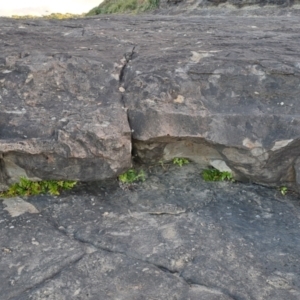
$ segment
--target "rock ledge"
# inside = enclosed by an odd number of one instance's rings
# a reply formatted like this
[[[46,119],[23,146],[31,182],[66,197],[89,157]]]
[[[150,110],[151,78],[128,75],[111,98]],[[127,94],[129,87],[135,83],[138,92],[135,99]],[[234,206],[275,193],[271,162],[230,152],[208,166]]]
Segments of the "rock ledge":
[[[286,185],[300,192],[300,110],[299,105],[300,83],[300,27],[297,16],[260,17],[218,16],[213,17],[142,15],[138,16],[114,16],[62,21],[0,19],[0,191],[23,175],[33,179],[66,179],[90,181],[114,177],[130,167],[132,151],[144,163],[151,163],[178,157],[187,157],[205,167],[210,165],[231,169],[237,179],[272,186]]]

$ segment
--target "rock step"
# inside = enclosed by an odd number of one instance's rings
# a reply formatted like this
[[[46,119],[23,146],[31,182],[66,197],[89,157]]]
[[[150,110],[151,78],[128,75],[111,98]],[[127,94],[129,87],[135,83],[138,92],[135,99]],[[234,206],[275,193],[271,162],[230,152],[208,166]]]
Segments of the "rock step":
[[[33,179],[57,179],[91,181],[114,177],[130,167],[132,151],[144,163],[151,163],[178,157],[187,157],[205,166],[214,165],[230,168],[238,179],[273,186],[285,185],[300,192],[300,108],[299,104],[300,84],[300,25],[296,16],[256,17],[213,17],[140,15],[136,16],[106,16],[84,19],[57,21],[0,19],[0,191],[23,176]]]

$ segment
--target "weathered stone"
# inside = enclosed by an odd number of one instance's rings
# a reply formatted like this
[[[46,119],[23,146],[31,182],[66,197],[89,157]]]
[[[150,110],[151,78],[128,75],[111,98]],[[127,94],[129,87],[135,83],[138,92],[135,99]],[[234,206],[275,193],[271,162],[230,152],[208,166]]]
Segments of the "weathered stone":
[[[39,213],[39,211],[31,204],[18,197],[14,197],[16,198],[11,198],[3,200],[3,204],[7,207],[3,209],[7,211],[8,211],[11,216],[14,217],[21,215],[27,212],[30,213]]]
[[[263,7],[276,6],[276,8],[281,7],[287,7],[292,6],[296,4],[300,4],[298,0],[191,0],[187,1],[179,0],[161,0],[159,6],[163,9],[169,8],[173,9],[176,4],[180,10],[185,10],[201,8],[209,8],[217,6],[221,6],[222,9],[230,7],[231,9],[235,7],[236,8],[250,7],[252,8],[256,6]]]
[[[22,216],[15,218],[11,218],[5,210],[1,209],[0,216],[1,223],[0,224],[0,249],[1,253],[0,258],[0,268],[1,294],[0,298],[4,300],[9,299],[20,299],[19,296],[24,297],[27,291],[50,279],[58,274],[65,268],[81,259],[85,253],[84,247],[61,233],[57,228],[44,220],[38,214],[28,214],[29,218]],[[37,217],[30,218],[34,215]]]
[[[0,142],[1,188],[23,175],[35,179],[59,179],[96,180],[115,176],[130,166],[131,136],[133,140],[134,154],[144,162],[157,162],[179,156],[184,156],[206,167],[216,160],[223,161],[232,171],[237,179],[273,186],[286,185],[299,190],[295,172],[295,161],[299,158],[300,136],[299,94],[300,90],[300,61],[296,60],[299,55],[300,28],[297,16],[255,17],[209,17],[142,15],[138,16],[105,16],[88,19],[57,21],[18,21],[1,19],[0,84]]]
[[[270,17],[288,15],[298,15],[299,13],[300,4],[299,0],[198,0],[178,1],[160,0],[160,9],[154,13],[164,15],[168,14],[173,15],[183,15],[181,14],[189,15],[208,16],[213,17],[222,15],[225,16],[253,16]]]
[[[142,299],[213,300],[296,300],[300,299],[300,276],[299,272],[300,254],[300,212],[299,197],[292,193],[282,196],[280,191],[256,185],[225,182],[204,182],[201,177],[199,165],[189,164],[181,168],[173,164],[148,168],[146,182],[131,186],[125,190],[120,188],[117,181],[78,184],[74,190],[58,196],[38,196],[25,200],[36,207],[40,214],[25,214],[12,218],[0,200],[0,280],[1,300],[50,299],[109,299],[138,300]]]
[[[299,156],[295,163],[295,167],[296,181],[297,185],[300,186],[300,158]]]
[[[161,25],[157,22],[159,39],[155,40],[152,33],[145,39],[139,41],[136,58],[127,64],[124,74],[125,102],[128,108],[129,119],[133,132],[135,154],[144,162],[153,162],[161,160],[169,160],[175,157],[186,157],[208,166],[210,161],[221,160],[235,173],[235,178],[274,186],[285,185],[295,186],[294,163],[299,156],[300,136],[299,98],[300,88],[300,73],[299,64],[294,55],[300,54],[297,44],[300,37],[298,29],[290,31],[288,35],[278,29],[282,27],[279,19],[251,18],[197,18],[176,16]],[[158,51],[154,53],[153,44]],[[290,51],[285,50],[288,43]],[[145,30],[140,27],[136,31]]]
[[[98,37],[84,36],[84,29],[79,22],[55,24],[51,22],[27,21],[20,22],[1,18],[0,83],[0,173],[1,185],[17,181],[22,176],[28,177],[34,180],[50,179],[96,180],[115,176],[131,166],[131,139],[130,130],[119,92],[119,76],[126,61],[123,56],[127,49],[118,48],[118,43],[112,37],[109,41],[100,31]]]

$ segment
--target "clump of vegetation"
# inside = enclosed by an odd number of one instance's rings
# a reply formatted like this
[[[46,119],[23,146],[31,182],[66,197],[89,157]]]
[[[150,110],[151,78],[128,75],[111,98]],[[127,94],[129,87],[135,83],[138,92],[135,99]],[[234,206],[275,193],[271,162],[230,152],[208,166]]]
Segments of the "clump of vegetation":
[[[65,13],[67,14],[57,13],[52,13],[52,14],[44,16],[43,17],[43,18],[48,19],[60,19],[58,20],[66,19],[70,19],[84,17],[84,14],[79,15],[77,14]]]
[[[139,181],[145,181],[145,174],[143,170],[142,170],[138,172],[137,171],[133,169],[129,169],[128,171],[120,175],[119,176],[118,178],[121,183],[128,184]]]
[[[37,181],[35,182],[30,180],[23,177],[21,178],[19,183],[14,184],[6,191],[0,193],[0,197],[6,197],[25,196],[29,196],[48,193],[52,195],[59,195],[62,190],[68,190],[72,188],[76,185],[76,181],[57,181],[53,180],[43,181]]]
[[[42,16],[27,15],[23,16],[13,15],[12,18],[17,19],[55,19],[57,20],[70,19],[84,17],[84,14],[81,15],[68,13],[64,14],[60,13],[51,13],[53,14]]]
[[[137,13],[155,9],[158,8],[159,4],[159,0],[104,0],[100,5],[94,8],[85,15],[87,16],[91,16],[101,14],[112,14],[133,13]]]
[[[234,179],[232,173],[224,171],[225,172],[220,171],[216,169],[206,169],[202,171],[202,176],[205,181],[234,181]]]
[[[288,191],[288,188],[286,186],[282,186],[281,188],[280,186],[280,191],[283,196],[285,196]]]
[[[189,160],[185,158],[174,158],[173,160],[173,164],[177,165],[181,167],[184,165],[189,163]]]

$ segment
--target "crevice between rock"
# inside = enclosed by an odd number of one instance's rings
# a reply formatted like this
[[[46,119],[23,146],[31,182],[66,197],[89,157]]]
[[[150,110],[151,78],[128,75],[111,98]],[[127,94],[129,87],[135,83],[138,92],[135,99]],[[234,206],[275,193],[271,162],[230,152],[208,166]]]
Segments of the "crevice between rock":
[[[122,67],[120,71],[119,77],[119,81],[120,85],[121,86],[124,81],[124,76],[125,70],[129,62],[132,60],[135,53],[135,50],[136,46],[133,46],[132,50],[129,52],[127,52],[124,54],[125,62]]]
[[[160,265],[152,262],[146,259],[146,260],[129,255],[125,252],[120,251],[116,251],[96,245],[95,244],[84,240],[74,235],[74,240],[78,241],[81,243],[87,244],[94,247],[99,250],[115,254],[119,254],[135,260],[139,262],[148,264],[160,270],[161,272],[169,274],[176,277],[177,279],[181,279],[186,285],[190,287],[194,286],[198,286],[206,289],[213,292],[217,292],[225,295],[233,300],[241,300],[232,295],[229,291],[216,287],[210,287],[206,285],[199,283],[195,282],[191,282],[185,278],[182,274],[184,270],[180,271],[175,271],[170,269],[165,266]]]
[[[197,286],[203,288],[204,288],[213,292],[217,292],[221,294],[225,295],[233,300],[242,300],[241,298],[237,298],[236,296],[231,293],[226,289],[215,287],[211,287],[199,282],[197,282],[187,279],[182,276],[180,276],[188,285],[192,287],[193,286]]]
[[[76,231],[71,236],[64,231],[59,229],[60,226],[53,220],[48,218],[49,223],[57,230],[69,238],[80,243],[81,244],[89,246],[94,248],[98,251],[102,251],[114,254],[124,255],[126,257],[133,259],[142,263],[148,264],[160,270],[161,272],[169,274],[176,277],[176,278],[181,280],[190,287],[194,286],[198,286],[206,289],[209,291],[220,293],[225,295],[229,297],[233,300],[241,300],[238,299],[226,290],[215,287],[209,287],[203,284],[197,282],[191,281],[187,279],[183,276],[184,268],[180,271],[172,270],[165,266],[159,265],[161,264],[156,264],[146,259],[147,260],[130,255],[126,252],[113,250],[106,247],[102,247],[95,243],[88,241],[83,238],[78,236]],[[70,263],[55,274],[34,287],[35,288],[39,287],[46,281],[54,278],[59,275],[61,271],[69,266],[78,262],[86,255],[84,254],[77,260]],[[33,288],[28,289],[33,291]]]
[[[130,52],[126,52],[124,55],[125,62],[124,63],[119,73],[119,91],[121,88],[125,88],[123,87],[124,81],[124,77],[125,71],[127,67],[129,62],[132,61],[133,58],[135,53],[136,46],[133,46],[133,47]],[[125,100],[125,96],[123,92],[121,92],[121,102],[126,113],[127,120],[131,133],[131,153],[133,148],[132,132],[132,128],[128,112],[128,108],[126,106]]]
[[[60,275],[60,273],[66,269],[82,260],[86,254],[87,253],[83,253],[77,258],[71,261],[64,265],[55,272],[49,276],[45,278],[40,282],[30,287],[29,287],[20,293],[19,295],[9,299],[10,300],[21,300],[25,293],[29,293],[33,291],[42,287],[46,282],[54,279]]]

